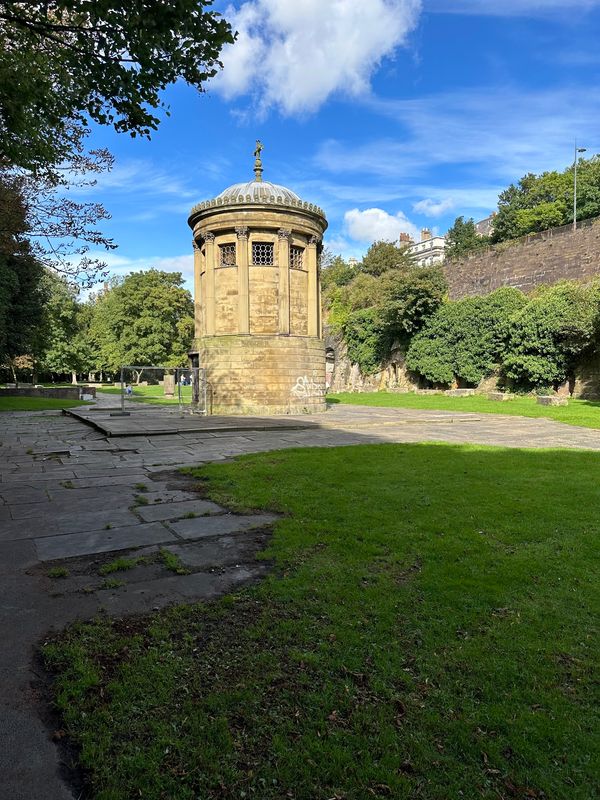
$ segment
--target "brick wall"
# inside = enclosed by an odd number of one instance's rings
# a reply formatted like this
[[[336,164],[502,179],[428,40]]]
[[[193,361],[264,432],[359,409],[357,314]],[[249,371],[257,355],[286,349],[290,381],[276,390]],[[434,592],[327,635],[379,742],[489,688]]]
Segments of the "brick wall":
[[[447,261],[444,268],[449,285],[450,299],[459,299],[466,296],[483,295],[502,286],[513,286],[527,293],[540,284],[551,284],[567,279],[586,281],[600,276],[600,217],[580,223],[577,231],[573,231],[571,226],[564,226],[528,236],[510,243],[503,243],[459,261]]]

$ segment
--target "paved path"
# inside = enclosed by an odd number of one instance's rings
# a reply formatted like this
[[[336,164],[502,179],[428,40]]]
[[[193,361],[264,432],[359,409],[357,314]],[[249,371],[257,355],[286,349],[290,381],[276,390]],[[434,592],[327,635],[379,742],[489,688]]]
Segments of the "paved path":
[[[255,561],[255,553],[264,547],[273,518],[269,515],[237,516],[199,498],[175,467],[225,459],[245,453],[301,446],[327,446],[385,442],[438,441],[536,447],[574,447],[600,450],[600,431],[566,426],[546,420],[443,412],[340,406],[318,417],[285,418],[286,425],[266,426],[260,421],[244,419],[244,428],[209,417],[203,430],[179,432],[178,415],[163,415],[160,424],[171,418],[173,432],[155,436],[141,429],[151,417],[136,417],[136,429],[110,438],[79,420],[53,412],[0,414],[0,611],[3,631],[0,653],[0,800],[67,800],[73,796],[60,777],[60,755],[38,713],[34,649],[46,634],[74,620],[103,612],[117,615],[151,610],[173,602],[211,598],[261,576],[267,565]],[[145,557],[144,563],[127,572],[109,576],[125,582],[115,587],[98,573],[100,565],[114,558],[113,551]],[[168,550],[179,557],[189,572],[180,576],[166,569],[160,550]],[[69,577],[51,580],[47,571],[59,563],[68,566]]]

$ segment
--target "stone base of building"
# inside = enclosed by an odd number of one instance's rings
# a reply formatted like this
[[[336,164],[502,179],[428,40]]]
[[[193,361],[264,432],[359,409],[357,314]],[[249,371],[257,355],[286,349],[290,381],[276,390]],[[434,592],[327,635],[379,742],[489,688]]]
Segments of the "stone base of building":
[[[230,335],[203,337],[194,341],[199,365],[206,369],[208,413],[218,415],[275,415],[315,413],[326,411],[325,390],[325,349],[323,341],[316,338],[254,334],[250,335]]]

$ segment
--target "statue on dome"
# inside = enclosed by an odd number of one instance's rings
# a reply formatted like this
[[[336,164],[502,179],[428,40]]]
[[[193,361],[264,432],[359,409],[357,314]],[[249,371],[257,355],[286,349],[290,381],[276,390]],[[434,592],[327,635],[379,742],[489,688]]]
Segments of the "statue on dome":
[[[261,153],[264,148],[264,147],[260,140],[256,139],[256,146],[255,150],[253,154],[257,159],[260,159]]]

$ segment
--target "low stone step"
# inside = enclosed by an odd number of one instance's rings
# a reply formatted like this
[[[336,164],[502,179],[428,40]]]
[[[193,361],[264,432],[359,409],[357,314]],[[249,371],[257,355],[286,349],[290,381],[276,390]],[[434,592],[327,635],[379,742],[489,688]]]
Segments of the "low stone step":
[[[39,558],[42,562],[73,557],[133,548],[152,544],[173,542],[175,538],[161,523],[141,524],[99,531],[67,534],[34,539],[34,544]]]

